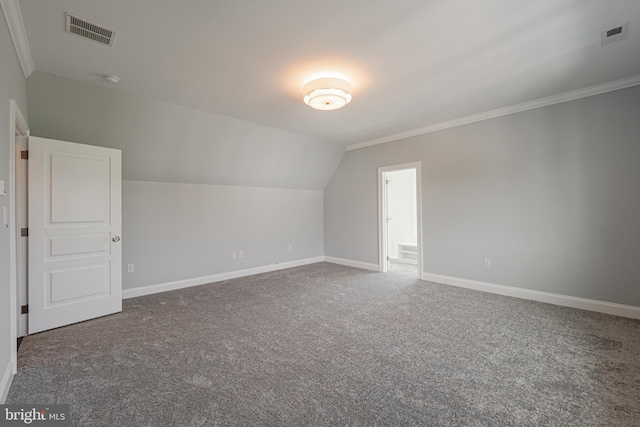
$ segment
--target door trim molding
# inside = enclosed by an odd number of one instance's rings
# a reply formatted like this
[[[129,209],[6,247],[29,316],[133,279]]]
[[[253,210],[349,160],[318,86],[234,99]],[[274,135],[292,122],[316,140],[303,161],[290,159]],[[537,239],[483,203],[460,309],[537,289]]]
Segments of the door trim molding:
[[[24,136],[29,137],[29,129],[28,124],[18,106],[16,101],[12,99],[10,102],[10,125],[9,130],[10,134],[9,161],[9,231],[10,253],[10,277],[9,281],[10,291],[9,304],[10,302],[10,349],[11,353],[10,357],[12,368],[12,375],[17,374],[17,297],[16,268],[17,256],[16,239],[15,196],[16,192],[15,171],[15,135]],[[10,385],[12,377],[8,380]]]
[[[387,166],[378,168],[378,254],[378,263],[380,272],[384,272],[386,264],[385,260],[386,248],[385,249],[386,241],[385,235],[386,227],[385,219],[384,192],[384,185],[383,180],[385,172],[397,171],[411,169],[416,169],[416,195],[417,237],[417,245],[418,255],[417,264],[418,278],[421,277],[423,262],[422,258],[423,250],[422,223],[422,194],[421,161]]]

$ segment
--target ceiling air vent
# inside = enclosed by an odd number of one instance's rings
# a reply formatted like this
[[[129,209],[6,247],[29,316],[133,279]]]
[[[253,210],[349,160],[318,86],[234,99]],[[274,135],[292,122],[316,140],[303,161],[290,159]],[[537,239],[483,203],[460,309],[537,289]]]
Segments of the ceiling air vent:
[[[87,20],[78,16],[68,13],[66,15],[66,28],[68,32],[99,42],[106,45],[112,46],[114,42],[116,33],[115,31],[99,24]]]
[[[628,33],[628,28],[629,24],[628,22],[623,25],[606,30],[601,32],[601,47],[606,45],[626,38]]]

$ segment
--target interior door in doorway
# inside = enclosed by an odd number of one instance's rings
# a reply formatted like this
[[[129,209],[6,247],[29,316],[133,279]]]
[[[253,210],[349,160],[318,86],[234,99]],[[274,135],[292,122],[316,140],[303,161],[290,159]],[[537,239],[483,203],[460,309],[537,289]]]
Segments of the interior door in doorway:
[[[118,312],[122,310],[121,245],[121,151],[117,150],[35,137],[29,137],[29,218],[29,334]]]

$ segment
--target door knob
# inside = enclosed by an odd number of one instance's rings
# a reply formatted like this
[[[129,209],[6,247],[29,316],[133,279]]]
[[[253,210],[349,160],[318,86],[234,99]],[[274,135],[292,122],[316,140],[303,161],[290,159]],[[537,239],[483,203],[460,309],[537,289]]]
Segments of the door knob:
[[[113,242],[117,242],[120,241],[120,237],[118,236],[114,236],[112,239]]]

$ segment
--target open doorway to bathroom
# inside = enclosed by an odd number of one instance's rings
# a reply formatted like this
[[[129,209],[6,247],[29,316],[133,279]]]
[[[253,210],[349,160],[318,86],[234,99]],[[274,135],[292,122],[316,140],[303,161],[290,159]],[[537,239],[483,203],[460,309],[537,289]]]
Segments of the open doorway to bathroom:
[[[421,264],[420,213],[420,179],[420,163],[391,166],[379,169],[380,205],[380,252],[382,271],[408,275],[420,278]]]

